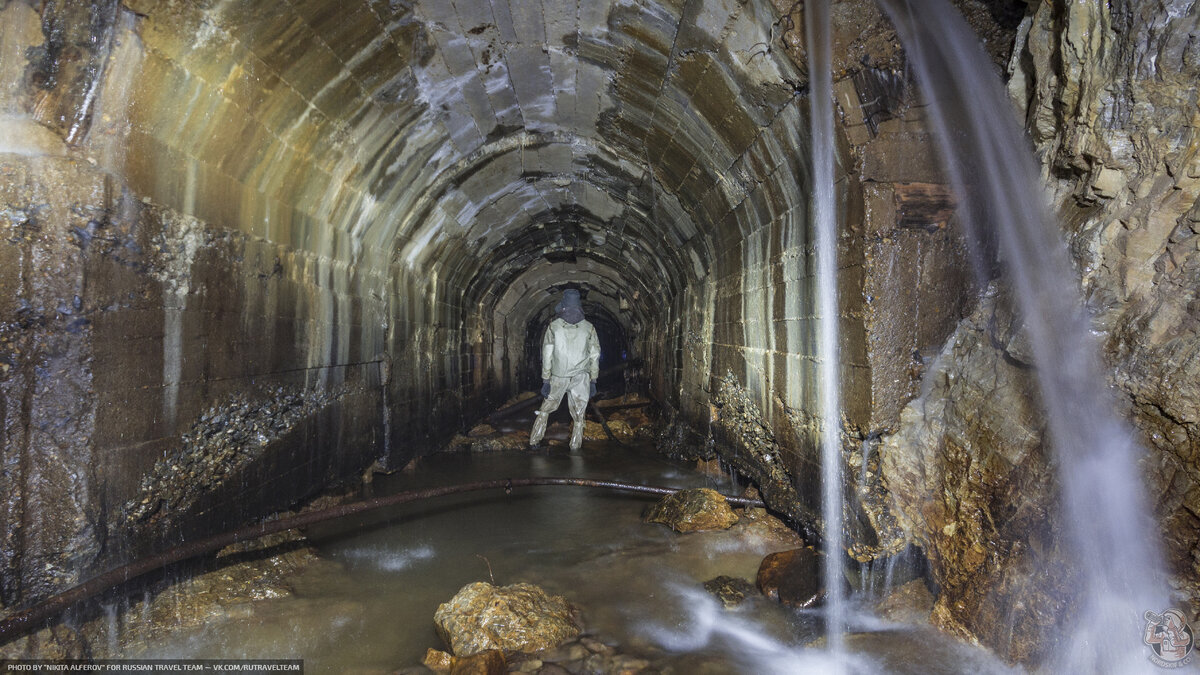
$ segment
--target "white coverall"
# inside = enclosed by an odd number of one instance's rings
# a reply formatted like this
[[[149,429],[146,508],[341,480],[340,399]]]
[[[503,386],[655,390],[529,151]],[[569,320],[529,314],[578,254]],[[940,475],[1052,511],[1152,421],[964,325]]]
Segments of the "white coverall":
[[[530,437],[530,445],[537,445],[544,436],[549,414],[559,408],[564,393],[568,398],[568,406],[573,422],[569,446],[572,451],[577,451],[581,447],[585,422],[585,413],[590,394],[590,383],[598,377],[600,350],[599,340],[594,326],[586,320],[571,324],[561,318],[557,318],[551,322],[544,336],[542,351],[542,379],[550,381],[550,392],[535,415],[535,422]]]

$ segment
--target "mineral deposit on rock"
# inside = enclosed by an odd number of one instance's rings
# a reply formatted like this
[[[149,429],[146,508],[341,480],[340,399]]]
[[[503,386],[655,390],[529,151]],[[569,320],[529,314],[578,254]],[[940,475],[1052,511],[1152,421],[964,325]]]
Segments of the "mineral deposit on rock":
[[[463,587],[449,602],[440,605],[434,616],[437,631],[456,656],[461,657],[495,649],[511,652],[534,652],[552,648],[579,635],[580,630],[571,607],[563,597],[547,595],[540,587],[524,583],[498,587],[485,582],[476,582]]]
[[[738,518],[723,496],[708,487],[682,490],[663,498],[648,511],[644,519],[648,523],[662,523],[681,533],[711,530],[727,529],[738,522]]]

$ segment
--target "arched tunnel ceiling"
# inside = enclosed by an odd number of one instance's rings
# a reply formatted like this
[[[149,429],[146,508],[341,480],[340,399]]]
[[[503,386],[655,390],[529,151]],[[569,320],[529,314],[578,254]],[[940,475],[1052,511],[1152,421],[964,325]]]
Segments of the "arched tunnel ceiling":
[[[592,259],[611,269],[634,291],[657,288],[669,296],[710,270],[715,244],[779,214],[743,206],[784,165],[771,206],[785,212],[803,206],[803,142],[797,104],[801,77],[777,43],[787,24],[767,0],[386,0],[257,2],[242,0],[211,1],[185,10],[163,0],[129,0],[127,4],[150,19],[142,31],[147,44],[208,82],[226,100],[189,109],[192,118],[233,106],[254,120],[231,130],[239,147],[233,156],[217,154],[231,143],[204,138],[205,127],[176,119],[174,133],[194,136],[195,157],[215,156],[222,172],[267,195],[286,193],[311,224],[289,242],[318,253],[370,258],[413,272],[436,268],[440,284],[468,290],[468,304],[496,296],[537,260]],[[196,97],[182,85],[167,95]]]
[[[768,51],[775,15],[769,5],[752,3],[504,2],[453,3],[438,0],[414,2],[410,18],[420,24],[413,50],[421,55],[411,66],[415,92],[430,107],[408,133],[417,138],[430,138],[453,157],[439,157],[411,190],[417,201],[396,228],[396,257],[408,266],[438,263],[454,275],[447,283],[480,289],[509,282],[542,255],[550,260],[581,256],[603,261],[648,286],[662,285],[670,295],[682,288],[685,277],[703,276],[709,257],[701,234],[734,207],[721,180],[766,124],[794,99],[794,88],[780,83],[797,79],[786,60],[778,63]],[[718,212],[703,210],[708,203],[717,203]]]

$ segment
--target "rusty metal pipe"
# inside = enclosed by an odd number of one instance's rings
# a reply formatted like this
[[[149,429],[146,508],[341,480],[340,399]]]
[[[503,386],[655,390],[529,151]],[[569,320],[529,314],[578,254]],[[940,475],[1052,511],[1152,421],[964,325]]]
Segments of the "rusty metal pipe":
[[[116,586],[163,567],[208,553],[238,542],[249,540],[290,529],[306,527],[321,522],[396,505],[453,494],[490,489],[504,489],[507,494],[512,488],[556,485],[586,487],[659,495],[673,494],[678,489],[597,480],[557,477],[536,477],[493,480],[404,492],[263,522],[182,544],[111,570],[0,620],[0,646],[28,632],[74,605]],[[727,502],[738,505],[760,507],[765,506],[761,501],[725,495]]]

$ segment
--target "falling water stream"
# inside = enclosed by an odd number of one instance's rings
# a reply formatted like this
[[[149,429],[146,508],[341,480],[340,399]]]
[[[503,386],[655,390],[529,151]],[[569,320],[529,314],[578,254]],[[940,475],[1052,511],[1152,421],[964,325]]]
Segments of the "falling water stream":
[[[1137,463],[1140,451],[1128,426],[1117,415],[1101,370],[1098,345],[1079,295],[1066,248],[1045,205],[1036,165],[994,68],[963,18],[945,0],[880,0],[898,30],[909,63],[926,98],[936,140],[976,251],[995,241],[1033,353],[1052,449],[1056,453],[1065,512],[1061,518],[1082,573],[1078,613],[1062,637],[1060,672],[1154,672],[1141,643],[1145,611],[1160,612],[1167,607],[1167,585]]]
[[[831,38],[831,27],[828,0],[811,0],[805,4],[806,39],[810,78],[810,116],[812,147],[812,178],[813,219],[815,227],[818,313],[820,317],[817,352],[820,356],[818,397],[821,410],[821,467],[823,534],[825,539],[824,576],[826,588],[826,630],[828,647],[836,665],[841,663],[839,656],[844,650],[845,598],[842,584],[843,510],[841,435],[841,383],[837,263],[838,253],[834,185],[834,143]]]

